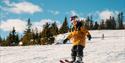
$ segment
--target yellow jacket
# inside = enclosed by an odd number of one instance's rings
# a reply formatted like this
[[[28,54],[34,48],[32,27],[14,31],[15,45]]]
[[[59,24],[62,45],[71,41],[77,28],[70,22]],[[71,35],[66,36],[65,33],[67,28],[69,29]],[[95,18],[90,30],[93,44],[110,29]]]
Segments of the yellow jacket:
[[[85,40],[87,35],[91,35],[90,34],[87,29],[86,29],[82,27],[81,27],[79,31],[75,30],[70,33],[67,38],[71,40],[69,41],[71,41],[73,45],[81,45],[85,47],[86,41]]]

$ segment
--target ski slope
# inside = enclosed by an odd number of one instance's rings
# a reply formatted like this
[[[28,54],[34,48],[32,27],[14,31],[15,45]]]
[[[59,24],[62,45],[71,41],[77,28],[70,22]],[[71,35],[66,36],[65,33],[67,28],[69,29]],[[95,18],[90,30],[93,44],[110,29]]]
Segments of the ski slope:
[[[59,60],[62,59],[70,59],[70,55],[71,51],[70,51],[72,46],[69,42],[66,44],[61,44],[64,39],[67,35],[69,33],[63,35],[59,35],[55,37],[56,39],[54,44],[52,45],[43,45],[27,46],[23,46],[7,47],[0,47],[0,63],[59,63]],[[84,50],[84,57],[83,59],[84,63],[125,63],[125,30],[98,30],[94,31],[90,31],[91,34],[93,38],[91,41],[85,40],[87,41],[86,48]],[[102,37],[101,39],[103,33],[104,35],[104,40]]]

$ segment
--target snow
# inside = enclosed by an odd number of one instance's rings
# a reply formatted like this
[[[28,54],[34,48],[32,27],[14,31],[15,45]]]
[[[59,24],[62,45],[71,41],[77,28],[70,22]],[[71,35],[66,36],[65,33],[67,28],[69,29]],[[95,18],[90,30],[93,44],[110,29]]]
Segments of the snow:
[[[0,63],[59,63],[59,60],[62,59],[71,59],[70,57],[71,49],[72,45],[70,43],[66,44],[62,44],[62,42],[66,37],[68,33],[66,34],[61,34],[55,37],[56,39],[55,43],[52,45],[41,45],[27,46],[23,46],[7,47],[1,47],[0,45]],[[85,40],[87,41],[86,48],[84,50],[84,57],[83,59],[84,63],[125,63],[125,30],[94,30],[90,32],[93,38],[91,41]],[[102,39],[102,34],[104,34],[104,39]]]
[[[68,33],[64,33],[66,34],[60,34],[54,37],[56,38],[54,44],[63,44],[63,40],[68,36]]]

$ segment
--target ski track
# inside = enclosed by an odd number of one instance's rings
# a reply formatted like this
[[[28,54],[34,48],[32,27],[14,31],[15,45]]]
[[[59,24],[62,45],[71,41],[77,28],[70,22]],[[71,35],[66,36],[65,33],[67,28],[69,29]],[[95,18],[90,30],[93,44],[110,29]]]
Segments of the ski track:
[[[101,30],[103,31],[97,30],[99,31],[91,31],[89,32],[93,35],[92,36],[96,37],[100,37],[100,38],[94,38],[90,41],[87,40],[87,44],[85,49],[84,50],[84,57],[83,59],[84,63],[125,63],[125,30],[115,30],[117,31],[111,30],[107,30],[109,31]],[[41,45],[27,46],[23,46],[7,47],[0,47],[0,63],[59,63],[59,60],[62,59],[70,59],[70,57],[71,49],[72,45],[68,43],[68,44],[46,45]],[[102,34],[105,34],[105,38],[103,39],[101,39],[101,37]],[[61,38],[62,36],[64,40],[64,37],[67,37],[63,35],[57,38],[59,39],[57,40],[61,39],[62,40]]]

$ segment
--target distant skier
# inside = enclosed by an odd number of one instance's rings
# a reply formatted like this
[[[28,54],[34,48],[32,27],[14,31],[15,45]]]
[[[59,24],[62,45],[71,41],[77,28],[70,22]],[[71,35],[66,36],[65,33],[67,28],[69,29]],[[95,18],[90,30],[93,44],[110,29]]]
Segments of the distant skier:
[[[102,41],[104,38],[104,34],[102,34]]]
[[[89,41],[90,39],[91,41],[91,36],[87,29],[84,28],[81,23],[76,20],[77,16],[72,16],[71,19],[73,26],[74,30],[73,28],[73,32],[72,30],[69,35],[67,37],[63,42],[64,43],[66,43],[68,39],[69,40],[72,42],[73,46],[71,50],[72,53],[71,54],[72,60],[69,62],[72,63],[76,61],[76,56],[77,58],[77,60],[79,63],[82,62],[83,52],[83,50],[85,47],[86,42],[85,41],[87,35]]]

